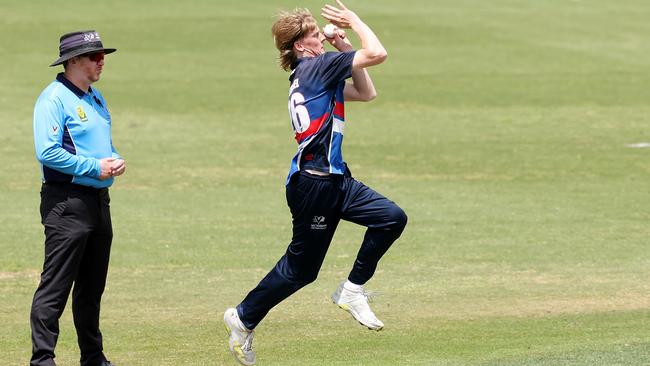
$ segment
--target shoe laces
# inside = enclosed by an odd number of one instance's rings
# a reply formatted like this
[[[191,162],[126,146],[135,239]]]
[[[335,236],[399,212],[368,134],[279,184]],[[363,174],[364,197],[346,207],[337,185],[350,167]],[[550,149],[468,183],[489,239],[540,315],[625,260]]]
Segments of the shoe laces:
[[[375,298],[383,295],[381,292],[377,291],[368,291],[364,288],[362,291],[362,295],[366,298],[368,302],[373,302],[373,301]]]
[[[243,345],[242,348],[244,351],[248,352],[252,350],[253,342],[254,332],[250,331],[252,332],[248,333],[246,337]]]
[[[363,298],[369,303],[373,301],[373,299],[377,297],[382,295],[382,293],[377,291],[369,291],[362,287],[359,291],[354,291],[355,294]]]

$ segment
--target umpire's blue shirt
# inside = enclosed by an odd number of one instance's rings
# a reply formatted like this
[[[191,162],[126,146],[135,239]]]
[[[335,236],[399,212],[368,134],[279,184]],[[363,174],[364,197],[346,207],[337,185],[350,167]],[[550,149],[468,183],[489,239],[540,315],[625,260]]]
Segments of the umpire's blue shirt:
[[[42,167],[42,177],[44,182],[68,182],[98,188],[104,188],[112,185],[113,179],[100,180],[100,159],[111,157],[122,159],[112,146],[111,131],[111,119],[104,99],[98,90],[91,87],[86,93],[74,85],[60,73],[52,83],[42,92],[37,101],[34,112],[34,136],[36,156]]]

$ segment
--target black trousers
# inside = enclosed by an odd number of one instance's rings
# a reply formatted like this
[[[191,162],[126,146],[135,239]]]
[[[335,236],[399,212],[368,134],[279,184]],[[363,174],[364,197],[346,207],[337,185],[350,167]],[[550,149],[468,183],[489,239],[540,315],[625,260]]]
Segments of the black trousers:
[[[393,243],[401,234],[407,222],[407,217],[403,210],[393,202],[350,176],[349,172],[345,175],[316,176],[302,171],[293,176],[286,189],[287,202],[293,216],[293,237],[285,253],[273,268],[237,307],[239,317],[248,329],[254,329],[272,308],[280,302],[316,279],[337,226],[341,219],[367,227],[364,238],[348,278],[353,283],[363,285],[372,277],[379,261]]]
[[[67,183],[46,183],[42,185],[40,211],[45,234],[45,257],[40,283],[34,295],[31,311],[31,322],[33,351],[30,366],[53,366],[55,355],[54,351],[59,333],[59,319],[63,312],[72,287],[72,311],[81,355],[80,362],[82,366],[98,366],[106,359],[103,353],[102,338],[99,326],[100,303],[106,281],[112,237],[112,227],[109,206],[110,200],[107,188],[99,189]]]

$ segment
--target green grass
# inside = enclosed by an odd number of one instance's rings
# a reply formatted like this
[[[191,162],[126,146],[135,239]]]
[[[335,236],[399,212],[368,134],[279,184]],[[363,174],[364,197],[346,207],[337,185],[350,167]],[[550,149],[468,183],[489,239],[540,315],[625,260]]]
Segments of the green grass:
[[[387,326],[381,333],[367,332],[329,302],[328,295],[348,273],[364,230],[344,222],[339,228],[318,280],[273,309],[256,332],[259,365],[647,365],[650,355],[649,149],[628,148],[627,144],[650,141],[650,53],[647,47],[650,7],[647,1],[471,0],[349,2],[376,31],[390,53],[387,62],[371,71],[380,96],[370,104],[348,104],[344,155],[356,177],[399,203],[409,215],[407,230],[383,260],[369,287],[382,292],[373,306]],[[128,171],[111,189],[115,237],[102,315],[106,354],[119,365],[233,365],[220,319],[225,308],[237,304],[279,258],[290,239],[290,215],[286,207],[283,183],[295,147],[286,110],[287,74],[278,69],[270,31],[274,12],[298,5],[288,1],[155,1],[67,2],[3,0],[0,24],[0,207],[0,364],[25,365],[30,355],[29,309],[42,263],[43,236],[38,214],[39,168],[34,158],[31,126],[34,100],[58,70],[46,67],[56,58],[58,35],[76,29],[97,28],[106,44],[119,50],[109,57],[99,86],[113,114],[115,145],[128,161]],[[57,352],[59,365],[76,365],[79,356],[70,311],[65,310]],[[317,13],[322,3],[310,0],[299,3]]]

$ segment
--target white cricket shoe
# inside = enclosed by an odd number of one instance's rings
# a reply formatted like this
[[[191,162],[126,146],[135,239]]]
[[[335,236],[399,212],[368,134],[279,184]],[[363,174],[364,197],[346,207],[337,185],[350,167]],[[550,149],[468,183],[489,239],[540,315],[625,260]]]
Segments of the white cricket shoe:
[[[224,321],[227,331],[230,335],[229,344],[230,351],[238,362],[243,365],[250,366],[254,365],[256,360],[255,352],[252,348],[252,343],[254,335],[254,331],[246,328],[241,321],[235,308],[228,308],[224,314]]]
[[[342,309],[349,312],[359,323],[371,330],[379,331],[384,327],[384,323],[378,319],[369,306],[368,301],[368,293],[361,287],[357,290],[350,290],[344,287],[344,283],[341,283],[337,289],[332,295],[332,301]]]

